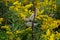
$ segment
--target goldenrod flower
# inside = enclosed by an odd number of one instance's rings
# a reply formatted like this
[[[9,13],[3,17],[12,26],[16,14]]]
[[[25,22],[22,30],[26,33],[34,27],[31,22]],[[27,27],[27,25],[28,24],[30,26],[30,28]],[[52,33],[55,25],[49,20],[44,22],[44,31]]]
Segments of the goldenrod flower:
[[[20,2],[18,1],[17,1],[12,4],[15,5],[16,5]]]
[[[9,9],[10,10],[14,10],[14,6],[10,6]]]
[[[21,33],[20,34],[24,32],[19,30],[18,30],[17,29],[15,33],[17,34]]]
[[[38,4],[37,2],[35,6],[37,10],[38,9],[41,7],[41,2],[38,2]]]
[[[14,9],[18,12],[19,9],[17,7]]]
[[[55,33],[56,39],[60,40],[58,39],[60,39],[60,33],[56,31],[56,35]]]
[[[35,17],[40,20],[41,20],[40,16]]]
[[[12,32],[8,31],[7,30],[6,34],[12,34]]]
[[[20,9],[22,7],[20,6],[16,6],[16,8]]]
[[[32,6],[34,5],[32,3],[27,5],[26,4],[25,8],[28,9]]]
[[[15,39],[17,40],[21,40],[19,36],[18,38]]]
[[[45,11],[43,10],[45,9],[41,10],[41,14]]]
[[[49,5],[52,5],[53,1],[54,0],[50,0],[49,3]]]
[[[51,32],[49,28],[46,33],[47,36],[50,36]]]
[[[26,15],[22,13],[20,13],[20,18],[21,16],[23,20],[24,19]]]
[[[31,27],[30,27],[26,29],[26,31],[30,30],[31,31],[32,30]]]
[[[0,18],[0,24],[2,24],[3,18]]]
[[[10,30],[10,26],[6,25],[5,26],[1,26],[1,28],[3,28],[7,30]]]
[[[54,34],[52,34],[49,39],[50,40],[54,40]]]
[[[48,1],[50,0],[45,0],[45,5],[48,5],[50,3]]]
[[[46,30],[50,27],[47,25],[41,25],[41,29],[44,30],[45,29]]]

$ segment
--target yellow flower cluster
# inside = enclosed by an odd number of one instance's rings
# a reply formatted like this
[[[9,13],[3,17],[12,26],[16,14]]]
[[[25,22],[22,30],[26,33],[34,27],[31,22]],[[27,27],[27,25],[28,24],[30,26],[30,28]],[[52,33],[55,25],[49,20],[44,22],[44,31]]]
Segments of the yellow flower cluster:
[[[31,27],[27,28],[26,31],[29,31],[27,30],[32,31]]]
[[[13,6],[11,6],[10,5],[9,10],[14,10],[14,8],[17,12],[19,9],[20,7],[21,9],[21,2],[17,1],[13,3]]]
[[[34,5],[31,3],[27,5],[26,4],[25,8],[28,9],[32,6]]]
[[[17,40],[21,40],[19,36],[18,38],[15,39]]]
[[[45,18],[42,19],[44,20],[42,25],[40,26],[42,26],[41,29],[52,29],[57,28],[60,24],[60,20],[54,20],[53,18],[49,17]]]
[[[27,5],[24,6],[21,2],[17,1],[16,0],[13,4],[13,6],[11,6],[10,5],[9,10],[13,10],[17,11],[17,14],[19,18],[24,19],[28,14],[29,12],[29,14],[33,13],[29,10],[28,9],[34,5],[31,3]],[[24,11],[24,12],[23,13],[23,11]]]
[[[57,40],[59,40],[60,38],[60,33],[56,31],[56,35],[55,35]]]
[[[22,13],[20,13],[20,17],[22,17],[23,19],[27,16]]]
[[[0,24],[2,24],[3,18],[0,18]]]
[[[9,4],[9,2],[13,2],[12,3],[16,1],[19,1],[17,0],[2,0],[6,5],[7,7]]]
[[[15,34],[22,34],[23,32],[24,31],[16,30]]]
[[[54,40],[54,36],[56,35],[52,34],[51,35],[49,39],[50,40]]]
[[[14,8],[14,6],[10,6],[9,9],[9,10],[13,10]]]
[[[6,31],[6,34],[14,34],[12,32],[8,31]]]
[[[18,6],[22,4],[18,1],[17,1],[12,4],[16,6]]]
[[[8,25],[4,25],[6,26],[1,26],[1,28],[8,30],[10,30],[10,26]]]
[[[46,32],[46,34],[42,34],[41,38],[42,36],[43,40],[45,38],[49,40],[56,40],[54,39],[59,40],[60,38],[60,33],[56,31],[55,33],[52,33],[51,30],[48,29]]]
[[[27,28],[24,30],[25,29],[21,30],[17,30],[13,33],[17,35],[18,34],[23,34],[25,32],[33,31],[32,30],[30,26],[29,28]]]
[[[50,36],[51,34],[51,32],[49,28],[46,33],[46,36]]]

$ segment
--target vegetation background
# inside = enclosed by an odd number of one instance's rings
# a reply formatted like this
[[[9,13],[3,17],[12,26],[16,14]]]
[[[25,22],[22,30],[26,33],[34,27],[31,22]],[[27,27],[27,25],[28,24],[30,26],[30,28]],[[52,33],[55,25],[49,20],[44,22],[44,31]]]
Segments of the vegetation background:
[[[60,0],[0,0],[0,40],[60,40]],[[33,30],[32,27],[32,21],[33,23]],[[34,15],[36,13],[35,17],[34,19]],[[32,31],[33,33],[33,38],[32,35]]]

